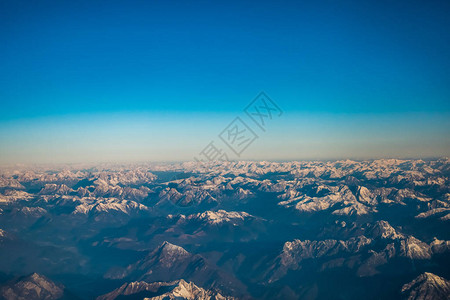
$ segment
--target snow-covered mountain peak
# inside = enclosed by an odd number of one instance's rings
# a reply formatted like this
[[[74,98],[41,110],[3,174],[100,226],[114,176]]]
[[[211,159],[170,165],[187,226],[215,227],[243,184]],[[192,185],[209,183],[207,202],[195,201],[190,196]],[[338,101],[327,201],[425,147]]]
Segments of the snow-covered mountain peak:
[[[209,224],[220,224],[228,222],[236,223],[234,222],[238,221],[242,221],[253,216],[245,212],[237,212],[233,211],[229,212],[224,210],[219,210],[217,211],[208,211],[201,213],[189,216],[188,219],[194,219],[204,221],[208,223]]]
[[[181,247],[170,243],[166,241],[164,241],[159,247],[150,254],[151,257],[158,257],[158,261],[164,264],[171,264],[177,261],[177,260],[185,258],[191,255],[191,254]]]

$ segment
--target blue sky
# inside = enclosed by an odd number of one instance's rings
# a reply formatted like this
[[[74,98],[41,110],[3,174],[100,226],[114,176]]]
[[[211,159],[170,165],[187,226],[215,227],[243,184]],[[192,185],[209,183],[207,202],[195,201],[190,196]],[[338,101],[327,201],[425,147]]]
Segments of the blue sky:
[[[392,157],[426,157],[450,155],[450,18],[450,3],[446,1],[272,1],[132,1],[124,2],[2,1],[0,5],[0,140],[0,162],[64,162],[94,160],[189,160],[223,129],[262,90],[266,91],[285,112],[243,155],[243,159],[304,159]]]

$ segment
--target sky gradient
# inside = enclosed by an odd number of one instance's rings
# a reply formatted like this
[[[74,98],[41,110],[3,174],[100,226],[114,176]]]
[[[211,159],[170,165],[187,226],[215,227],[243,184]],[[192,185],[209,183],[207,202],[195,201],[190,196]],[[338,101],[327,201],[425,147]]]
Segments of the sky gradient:
[[[237,116],[242,116],[242,110],[263,89],[284,111],[283,116],[271,123],[266,133],[256,132],[261,136],[240,158],[266,160],[450,156],[450,33],[450,1],[372,1],[276,1],[131,1],[123,2],[1,1],[0,6],[0,163],[163,160],[190,160],[212,140]]]

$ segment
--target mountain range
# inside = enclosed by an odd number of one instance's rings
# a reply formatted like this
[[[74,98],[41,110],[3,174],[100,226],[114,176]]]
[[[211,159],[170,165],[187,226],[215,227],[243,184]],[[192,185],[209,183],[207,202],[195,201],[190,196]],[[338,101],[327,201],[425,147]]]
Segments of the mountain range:
[[[0,170],[0,290],[2,299],[278,299],[448,299],[450,295],[450,159],[442,158],[430,160],[402,160],[396,159],[323,161],[170,163],[3,166]]]

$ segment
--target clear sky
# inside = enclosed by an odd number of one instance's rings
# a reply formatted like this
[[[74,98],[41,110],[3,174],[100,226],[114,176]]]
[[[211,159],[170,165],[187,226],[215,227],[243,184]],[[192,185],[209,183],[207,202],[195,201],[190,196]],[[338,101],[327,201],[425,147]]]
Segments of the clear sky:
[[[4,1],[0,1],[0,163],[158,160],[191,160],[237,116],[245,117],[241,110],[263,89],[283,110],[284,114],[272,122],[265,133],[255,130],[259,137],[242,155],[241,159],[310,159],[450,156],[450,1],[101,1]]]

